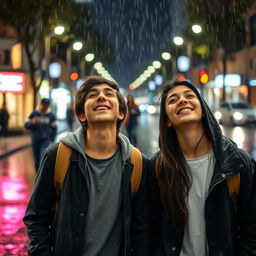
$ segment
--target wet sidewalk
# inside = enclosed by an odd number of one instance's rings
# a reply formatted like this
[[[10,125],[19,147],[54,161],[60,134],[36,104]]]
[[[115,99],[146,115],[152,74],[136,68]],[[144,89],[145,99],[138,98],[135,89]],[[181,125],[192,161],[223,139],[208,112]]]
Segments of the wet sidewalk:
[[[0,137],[0,256],[9,256],[13,255],[18,256],[27,256],[28,239],[26,229],[22,220],[24,215],[31,192],[33,187],[35,175],[34,162],[31,146],[31,138],[29,133],[21,136],[12,136],[5,138]],[[62,137],[66,135],[68,131],[66,122],[62,121],[58,121],[58,134],[56,138],[56,142]]]

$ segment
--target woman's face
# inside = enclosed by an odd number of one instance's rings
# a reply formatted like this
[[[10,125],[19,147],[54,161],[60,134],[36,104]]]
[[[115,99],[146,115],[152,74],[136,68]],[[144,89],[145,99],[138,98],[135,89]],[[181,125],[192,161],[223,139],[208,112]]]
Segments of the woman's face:
[[[175,87],[168,92],[167,97],[165,103],[165,108],[167,117],[167,121],[166,125],[169,127],[173,126],[175,128],[185,124],[193,123],[197,122],[201,122],[202,118],[202,111],[201,104],[195,92],[190,88],[184,85],[180,85]]]

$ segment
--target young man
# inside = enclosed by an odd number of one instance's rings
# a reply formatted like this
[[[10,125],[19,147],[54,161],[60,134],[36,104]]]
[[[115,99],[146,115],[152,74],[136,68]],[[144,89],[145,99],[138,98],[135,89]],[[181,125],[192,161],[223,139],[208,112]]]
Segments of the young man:
[[[29,249],[29,255],[88,256],[117,256],[128,255],[144,256],[148,255],[148,225],[147,198],[145,186],[145,172],[147,161],[143,156],[143,166],[141,183],[136,194],[132,197],[130,179],[133,171],[133,165],[130,160],[132,146],[127,138],[119,133],[119,129],[127,113],[127,108],[124,98],[119,92],[119,88],[116,83],[99,77],[90,77],[82,84],[75,97],[75,112],[82,126],[81,128],[65,137],[61,141],[72,149],[69,165],[59,198],[55,198],[54,173],[57,145],[48,148],[44,155],[36,180],[35,187],[23,221],[27,225],[30,242]],[[58,199],[58,211],[54,227],[51,229],[52,209]]]
[[[35,162],[35,168],[37,172],[39,167],[41,157],[43,152],[49,145],[53,143],[56,136],[57,130],[56,116],[49,110],[50,102],[48,98],[43,98],[40,102],[39,108],[32,112],[24,124],[25,128],[31,130],[32,144],[33,153]]]

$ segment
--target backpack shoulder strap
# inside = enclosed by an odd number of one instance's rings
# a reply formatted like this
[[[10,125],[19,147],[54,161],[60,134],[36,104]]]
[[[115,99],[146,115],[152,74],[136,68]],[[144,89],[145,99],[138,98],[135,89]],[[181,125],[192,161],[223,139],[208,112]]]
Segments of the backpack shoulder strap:
[[[240,186],[240,173],[235,174],[237,175],[230,177],[232,178],[227,179],[227,181],[229,192],[231,197],[236,196],[239,194]]]
[[[130,155],[131,162],[132,162],[134,166],[131,178],[131,191],[133,196],[135,195],[139,188],[142,176],[142,165],[143,161],[142,159],[142,155],[138,148],[134,147],[133,148]]]
[[[59,142],[56,158],[55,162],[54,179],[54,183],[56,190],[56,194],[60,191],[62,184],[66,175],[70,160],[71,152],[72,154],[72,149],[61,142]]]
[[[72,149],[61,142],[59,142],[59,143],[56,156],[54,174],[54,183],[56,196],[56,200],[55,205],[54,205],[52,210],[53,212],[51,225],[54,226],[56,221],[58,209],[58,206],[59,196],[64,179],[66,175],[70,160],[71,152],[72,154]]]

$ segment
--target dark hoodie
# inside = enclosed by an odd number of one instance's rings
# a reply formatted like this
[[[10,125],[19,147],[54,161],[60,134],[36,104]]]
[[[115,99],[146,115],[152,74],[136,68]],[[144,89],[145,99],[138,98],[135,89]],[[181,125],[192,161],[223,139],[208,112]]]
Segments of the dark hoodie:
[[[195,87],[187,81],[174,83],[177,85],[183,85],[187,86],[193,90],[200,100],[203,112],[203,123],[206,135],[212,142],[214,155],[216,160],[214,171],[205,204],[206,237],[209,255],[229,256],[234,255],[244,256],[247,255],[256,255],[256,186],[255,161],[245,152],[237,147],[233,141],[223,135],[219,125],[210,109]],[[154,158],[148,181],[149,187],[149,196],[152,200],[151,207],[151,225],[152,229],[151,252],[151,256],[175,255],[179,255],[182,247],[183,239],[183,233],[179,234],[175,233],[170,220],[163,208],[160,197],[159,188],[156,178],[155,171],[155,158]],[[240,191],[233,204],[230,196],[226,180],[238,173],[240,173]],[[236,204],[237,210],[235,208]]]

